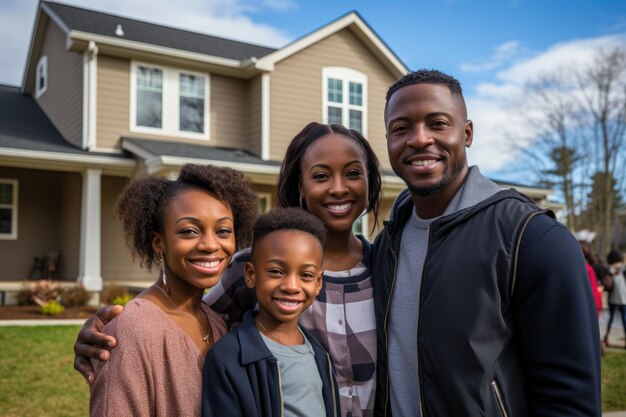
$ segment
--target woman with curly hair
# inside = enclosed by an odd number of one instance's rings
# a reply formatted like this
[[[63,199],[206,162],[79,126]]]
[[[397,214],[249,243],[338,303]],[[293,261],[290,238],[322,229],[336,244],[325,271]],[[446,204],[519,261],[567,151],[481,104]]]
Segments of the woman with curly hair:
[[[104,333],[115,338],[118,345],[107,362],[93,361],[95,377],[91,390],[90,416],[132,415],[137,416],[199,416],[201,408],[201,372],[205,356],[212,344],[227,332],[224,320],[202,301],[204,291],[217,283],[236,250],[248,244],[252,224],[256,215],[256,195],[250,183],[238,172],[232,169],[188,164],[182,167],[177,181],[151,177],[134,180],[123,190],[117,202],[116,211],[122,223],[125,237],[134,258],[149,270],[156,265],[161,271],[153,284],[126,305],[122,313],[104,327]]]

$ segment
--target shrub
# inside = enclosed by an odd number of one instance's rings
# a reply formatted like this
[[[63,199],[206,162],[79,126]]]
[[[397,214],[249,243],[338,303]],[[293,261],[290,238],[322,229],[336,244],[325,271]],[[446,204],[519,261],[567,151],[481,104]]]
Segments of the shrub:
[[[110,305],[119,304],[123,305],[127,302],[132,298],[127,289],[123,287],[118,286],[114,284],[105,286],[101,294],[101,301],[106,305]]]
[[[83,285],[79,284],[74,287],[63,290],[61,298],[62,303],[65,307],[70,308],[74,307],[83,306],[87,304],[91,298],[92,294],[86,290]]]
[[[113,299],[111,304],[114,305],[120,305],[124,306],[125,305],[133,298],[130,294],[125,294],[127,295],[118,296]]]
[[[51,300],[59,301],[62,291],[59,283],[48,280],[40,280],[33,284],[24,281],[23,288],[16,294],[17,301],[19,305],[41,305],[45,304]]]
[[[59,302],[55,300],[52,300],[40,306],[40,313],[44,315],[56,315],[61,313],[66,309]]]

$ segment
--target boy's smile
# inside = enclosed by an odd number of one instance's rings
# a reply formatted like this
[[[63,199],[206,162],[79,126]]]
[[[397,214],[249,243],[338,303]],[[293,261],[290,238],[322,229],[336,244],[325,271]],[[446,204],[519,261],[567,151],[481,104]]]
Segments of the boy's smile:
[[[323,249],[318,239],[308,233],[296,230],[279,230],[269,234],[254,244],[251,261],[246,265],[245,276],[247,287],[255,287],[257,298],[260,308],[257,318],[266,327],[271,331],[294,329],[297,325],[299,315],[310,306],[321,289],[323,272],[321,268]]]

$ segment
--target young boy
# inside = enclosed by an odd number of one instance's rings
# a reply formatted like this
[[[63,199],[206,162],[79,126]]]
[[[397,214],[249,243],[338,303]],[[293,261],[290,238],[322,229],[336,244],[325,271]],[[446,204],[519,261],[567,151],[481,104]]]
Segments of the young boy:
[[[247,286],[256,289],[259,311],[246,313],[241,325],[216,343],[210,350],[205,361],[203,372],[202,416],[235,416],[258,417],[290,416],[315,417],[339,415],[338,394],[331,361],[327,352],[307,331],[298,326],[299,315],[311,305],[321,289],[323,247],[326,231],[321,221],[299,208],[274,209],[258,219],[255,225],[250,262],[245,266],[245,281]]]

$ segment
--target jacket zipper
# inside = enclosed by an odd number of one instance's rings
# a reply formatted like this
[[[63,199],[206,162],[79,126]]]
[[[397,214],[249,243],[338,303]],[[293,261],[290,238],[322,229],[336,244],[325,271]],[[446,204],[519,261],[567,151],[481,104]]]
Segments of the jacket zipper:
[[[386,388],[384,412],[384,416],[387,416],[387,412],[389,405],[389,362],[388,347],[389,349],[388,340],[387,325],[390,307],[391,303],[391,299],[395,286],[396,277],[397,269],[397,257],[394,251],[391,233],[387,230],[386,230],[389,240],[389,250],[394,260],[394,268],[391,286],[391,290],[388,294],[387,305],[384,322],[384,329],[386,349],[386,365],[387,369],[386,378],[385,384]]]
[[[495,394],[499,407],[503,417],[508,417],[508,413],[506,411],[503,398],[496,380],[491,380],[491,385]]]
[[[285,416],[284,415],[284,407],[283,398],[282,385],[281,374],[278,360],[276,360],[276,365],[278,377],[279,386],[280,416],[281,417]]]
[[[332,363],[329,355],[327,351],[326,354],[328,367],[331,390],[331,394],[333,401],[333,417],[337,417],[336,410],[337,408],[335,394],[335,388],[333,379],[332,374]]]

